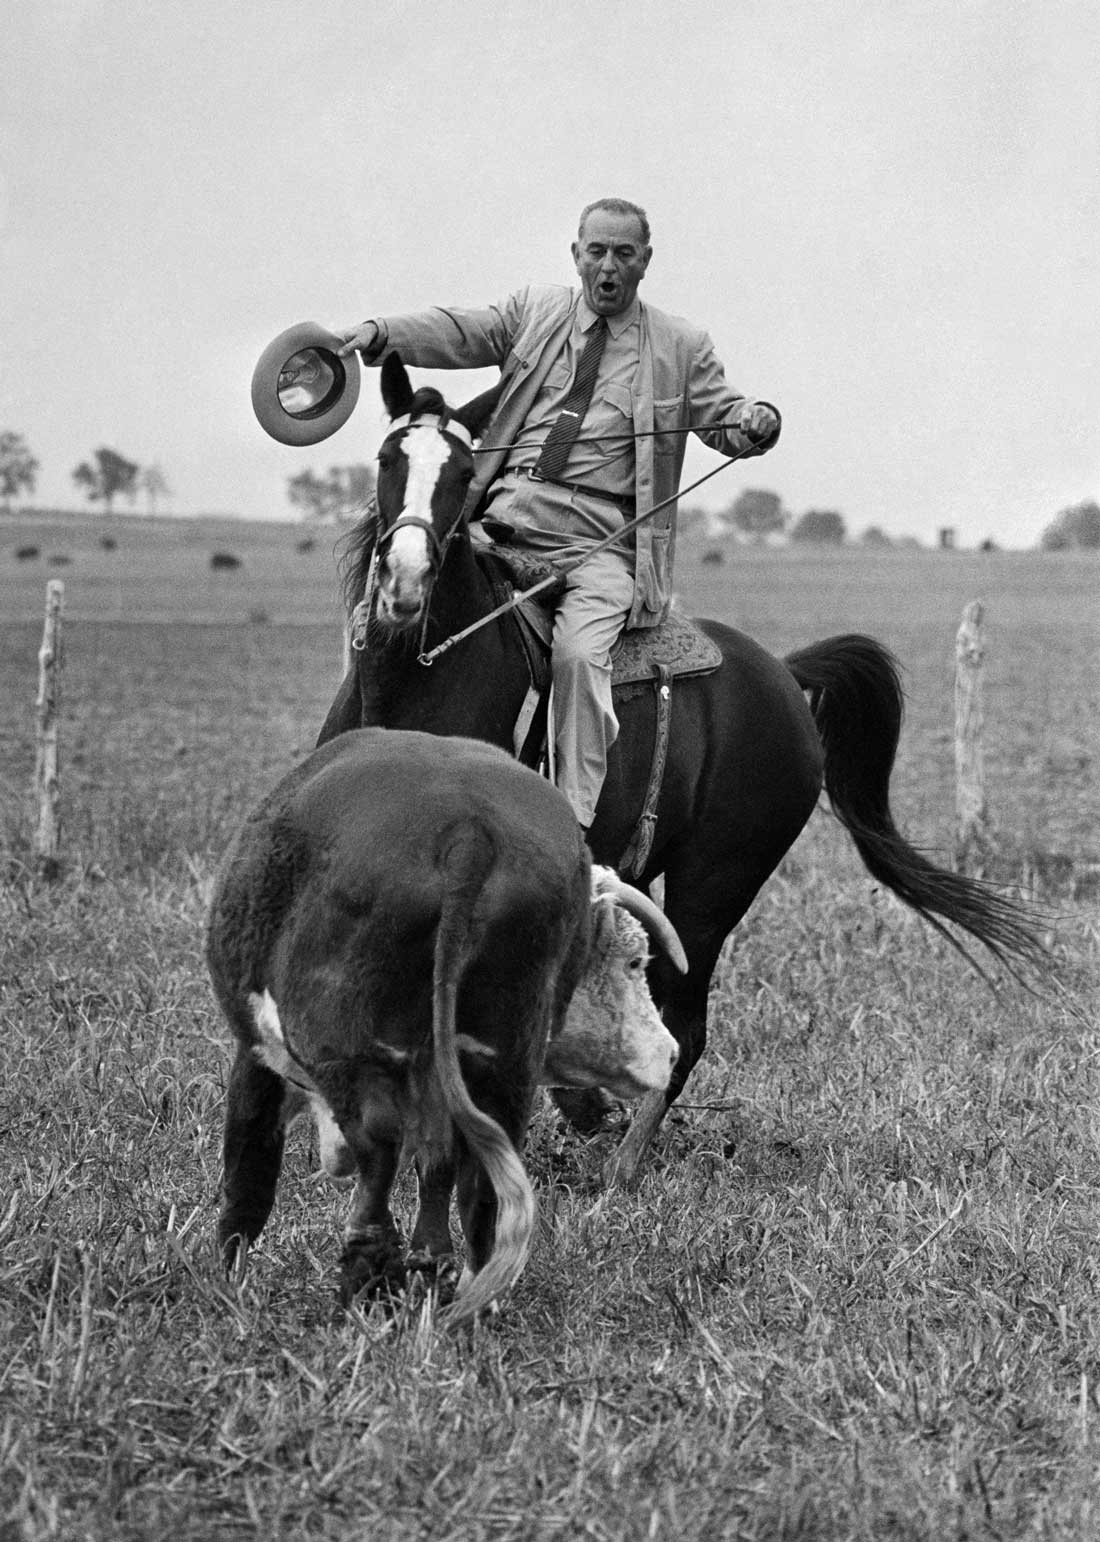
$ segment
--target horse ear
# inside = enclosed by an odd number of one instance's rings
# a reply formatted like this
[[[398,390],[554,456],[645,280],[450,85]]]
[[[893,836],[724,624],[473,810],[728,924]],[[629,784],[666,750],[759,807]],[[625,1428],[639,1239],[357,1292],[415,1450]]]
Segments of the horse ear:
[[[381,393],[385,409],[392,420],[404,416],[409,412],[412,403],[414,392],[405,367],[398,353],[394,351],[386,354],[381,367]]]
[[[479,438],[484,431],[497,405],[503,386],[502,381],[452,412],[451,417],[463,425],[474,439]]]

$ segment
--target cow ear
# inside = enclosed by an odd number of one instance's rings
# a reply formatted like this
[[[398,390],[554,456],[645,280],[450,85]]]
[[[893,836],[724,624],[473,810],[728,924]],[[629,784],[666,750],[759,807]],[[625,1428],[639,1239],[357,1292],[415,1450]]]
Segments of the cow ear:
[[[381,366],[381,394],[385,408],[390,418],[394,419],[407,415],[411,407],[414,393],[408,374],[399,354],[395,351],[387,354]]]
[[[474,440],[481,437],[491,418],[501,394],[503,382],[498,383],[452,412],[452,418],[462,424]]]

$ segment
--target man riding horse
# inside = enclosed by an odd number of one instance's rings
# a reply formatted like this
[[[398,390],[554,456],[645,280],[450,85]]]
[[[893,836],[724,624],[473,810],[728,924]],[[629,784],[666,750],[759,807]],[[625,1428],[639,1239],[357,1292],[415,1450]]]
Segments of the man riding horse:
[[[611,651],[624,627],[654,628],[668,613],[675,537],[675,502],[689,428],[708,446],[731,458],[764,453],[777,441],[781,424],[775,407],[732,391],[706,332],[639,301],[637,291],[653,253],[645,210],[621,199],[601,199],[583,209],[571,253],[582,287],[531,285],[484,309],[435,308],[421,313],[374,319],[342,333],[342,356],[357,351],[371,365],[395,350],[406,363],[425,368],[501,367],[501,392],[466,502],[467,513],[509,530],[511,546],[552,562],[574,562],[638,514],[655,507],[653,519],[568,572],[554,619],[552,659],[554,776],[586,832],[592,822],[618,725],[612,702]]]

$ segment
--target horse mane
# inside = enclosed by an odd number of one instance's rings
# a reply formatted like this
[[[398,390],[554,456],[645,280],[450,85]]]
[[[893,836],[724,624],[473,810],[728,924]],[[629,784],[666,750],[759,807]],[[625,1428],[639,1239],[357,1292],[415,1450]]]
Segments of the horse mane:
[[[340,577],[346,614],[350,615],[362,597],[368,570],[378,530],[378,517],[373,498],[364,514],[339,542],[338,572]],[[441,392],[434,387],[424,386],[416,390],[410,403],[407,416],[412,419],[422,416],[437,416],[445,423],[449,415],[449,409]]]

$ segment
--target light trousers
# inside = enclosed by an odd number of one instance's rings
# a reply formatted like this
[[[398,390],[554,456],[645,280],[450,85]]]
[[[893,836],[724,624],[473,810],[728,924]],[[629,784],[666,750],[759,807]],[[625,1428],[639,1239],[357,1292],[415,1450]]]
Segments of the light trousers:
[[[556,784],[569,800],[580,824],[590,826],[606,773],[608,752],[619,731],[611,691],[611,651],[621,632],[633,600],[633,550],[627,537],[622,545],[604,550],[567,575],[565,593],[558,602],[554,620],[552,651],[552,723]],[[621,527],[628,517],[612,502],[545,483],[532,482],[525,475],[510,470],[494,486],[486,514],[513,527],[513,545],[533,555],[556,561],[572,560]]]

